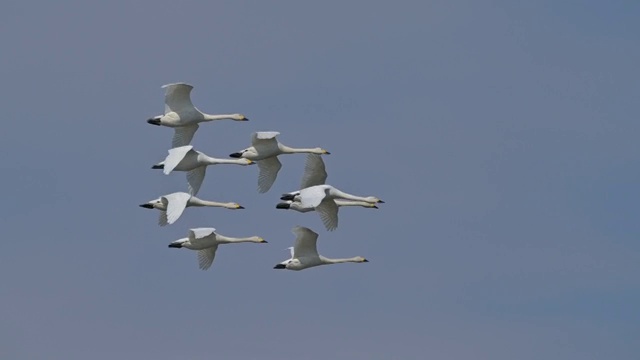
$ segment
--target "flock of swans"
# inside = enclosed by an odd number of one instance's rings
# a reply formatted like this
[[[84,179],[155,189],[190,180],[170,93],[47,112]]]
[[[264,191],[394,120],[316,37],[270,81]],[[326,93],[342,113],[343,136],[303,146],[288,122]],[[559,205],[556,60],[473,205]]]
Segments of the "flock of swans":
[[[160,211],[158,225],[163,226],[173,224],[181,217],[187,207],[217,207],[235,210],[245,208],[236,202],[218,202],[200,199],[196,197],[203,183],[208,166],[226,164],[246,166],[256,164],[259,170],[257,191],[264,194],[271,189],[282,166],[277,156],[286,154],[307,153],[304,172],[299,190],[283,194],[275,208],[293,210],[303,213],[317,212],[326,230],[333,231],[338,227],[338,209],[344,206],[354,206],[378,209],[377,204],[385,202],[373,196],[358,196],[346,193],[326,183],[327,174],[324,162],[321,156],[330,154],[327,150],[320,148],[292,148],[281,143],[275,138],[281,133],[272,131],[256,132],[252,134],[250,147],[230,154],[230,159],[214,158],[194,149],[191,143],[200,123],[218,120],[249,121],[243,114],[232,114],[212,115],[201,112],[191,102],[191,92],[194,86],[184,83],[175,83],[162,86],[165,90],[165,113],[146,120],[149,124],[174,128],[172,146],[164,160],[152,166],[152,169],[161,169],[166,176],[175,171],[186,172],[187,192],[173,192],[138,206]],[[268,243],[260,236],[240,237],[230,237],[219,234],[214,227],[188,229],[187,237],[172,241],[168,246],[172,248],[184,248],[196,251],[200,270],[206,270],[211,267],[219,245],[245,242]],[[306,227],[296,226],[291,230],[295,236],[294,246],[289,248],[292,257],[275,265],[273,269],[301,270],[321,265],[351,262],[360,263],[369,261],[362,256],[340,259],[330,259],[319,254],[317,250],[317,233]]]

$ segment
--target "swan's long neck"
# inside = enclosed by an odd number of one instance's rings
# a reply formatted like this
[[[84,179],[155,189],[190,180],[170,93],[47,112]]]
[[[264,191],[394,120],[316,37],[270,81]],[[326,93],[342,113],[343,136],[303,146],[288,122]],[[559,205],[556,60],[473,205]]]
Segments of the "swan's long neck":
[[[231,114],[222,114],[218,115],[206,114],[203,113],[203,115],[204,121],[223,120],[233,120],[233,115]]]
[[[231,164],[244,165],[246,164],[246,160],[242,159],[228,159],[214,158],[206,155],[203,157],[203,161],[210,165],[223,164]]]
[[[201,207],[205,206],[214,207],[225,207],[226,203],[217,202],[204,200],[194,197],[191,197],[189,204],[191,206]]]
[[[248,242],[259,243],[263,242],[264,241],[260,238],[256,236],[248,237],[243,237],[237,238],[224,236],[218,234],[216,237],[217,242],[221,244],[238,243]]]
[[[344,200],[338,199],[334,199],[335,203],[339,206],[358,206],[365,207],[369,208],[373,206],[373,204],[368,202],[362,201]]]
[[[321,154],[325,154],[326,152],[320,148],[295,148],[289,147],[285,145],[279,144],[279,147],[282,152],[285,153],[291,154],[296,153],[308,153]]]
[[[348,200],[359,201],[370,203],[372,203],[373,202],[369,199],[365,197],[358,196],[346,193],[340,190],[334,188],[332,192],[334,196],[335,196],[339,198]]]
[[[357,263],[361,262],[360,258],[359,257],[345,258],[341,258],[333,259],[320,256],[320,258],[323,264],[333,264],[342,263],[353,262]]]

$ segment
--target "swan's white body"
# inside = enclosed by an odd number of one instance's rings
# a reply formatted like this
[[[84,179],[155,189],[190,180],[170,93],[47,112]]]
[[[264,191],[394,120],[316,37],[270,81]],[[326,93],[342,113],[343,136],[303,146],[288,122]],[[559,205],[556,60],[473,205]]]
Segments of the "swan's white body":
[[[318,213],[325,227],[328,231],[332,231],[336,229],[338,225],[338,206],[335,201],[336,199],[352,201],[360,201],[372,204],[381,203],[385,202],[373,196],[363,197],[350,194],[342,191],[330,185],[323,184],[305,188],[301,190],[285,194],[284,193],[280,200],[291,201],[300,204],[298,206],[303,209],[307,209],[312,208]]]
[[[321,156],[314,154],[308,154],[306,162],[304,172],[299,189],[307,188],[312,186],[325,184],[328,174],[327,176],[326,168]],[[314,211],[314,207],[303,207],[300,202],[295,202],[291,200],[288,200],[277,204],[276,208],[293,210],[304,213]],[[349,206],[355,206],[379,209],[374,203],[363,201],[357,201],[338,199],[334,199],[338,207]]]
[[[174,135],[172,141],[172,147],[179,147],[189,144],[198,128],[200,123],[216,120],[226,120],[245,121],[249,120],[242,114],[232,114],[212,115],[204,113],[197,109],[192,103],[190,96],[193,86],[185,83],[174,83],[161,86],[166,89],[165,96],[165,110],[163,115],[155,116],[146,121],[150,124],[174,128]]]
[[[168,155],[165,160],[152,166],[153,169],[163,169],[163,173],[167,175],[174,171],[182,171],[187,172],[187,178],[189,194],[196,195],[200,188],[206,173],[206,167],[210,165],[226,164],[247,165],[253,164],[252,160],[244,159],[220,159],[211,157],[199,151],[194,150],[192,145],[186,145],[168,150]]]
[[[158,223],[160,226],[164,226],[168,224],[173,224],[182,214],[186,207],[221,207],[229,209],[245,209],[237,203],[231,202],[218,202],[203,200],[184,192],[176,192],[174,193],[168,194],[140,205],[140,207],[151,209],[156,209],[160,211]]]
[[[339,259],[333,259],[327,258],[319,254],[317,250],[317,242],[318,234],[306,227],[296,226],[292,230],[296,237],[293,247],[289,248],[291,251],[291,258],[281,262],[274,267],[274,269],[285,269],[297,271],[317,266],[350,262],[361,263],[369,260],[359,256],[351,258]]]
[[[247,242],[260,243],[268,243],[263,238],[256,236],[241,238],[228,237],[215,233],[215,228],[195,228],[188,231],[188,237],[179,239],[169,244],[170,248],[185,248],[197,251],[199,267],[202,270],[207,270],[212,264],[219,244],[226,244]]]
[[[278,158],[278,155],[287,154],[303,153],[320,154],[331,154],[322,148],[294,148],[284,145],[277,140],[276,136],[280,134],[279,132],[270,131],[268,132],[256,132],[252,134],[252,146],[229,155],[229,157],[250,159],[257,162],[259,168],[258,187],[258,192],[263,193],[267,192],[273,184],[282,165]]]

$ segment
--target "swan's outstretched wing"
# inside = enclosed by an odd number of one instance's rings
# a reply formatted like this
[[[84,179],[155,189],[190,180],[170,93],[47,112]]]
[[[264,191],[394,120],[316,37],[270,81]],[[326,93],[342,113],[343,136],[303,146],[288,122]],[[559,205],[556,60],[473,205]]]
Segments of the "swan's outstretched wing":
[[[216,229],[214,228],[194,228],[188,230],[188,238],[190,243],[197,243],[204,240],[204,239],[213,235]]]
[[[321,156],[317,154],[308,154],[305,166],[303,177],[301,182],[300,189],[304,189],[312,186],[325,184],[327,178],[327,174],[324,162]]]
[[[165,114],[172,112],[177,112],[193,110],[195,109],[191,101],[190,97],[190,93],[194,86],[184,83],[173,83],[164,85],[161,87],[166,89],[165,94]]]
[[[308,228],[300,226],[297,226],[291,229],[296,236],[294,244],[292,258],[309,257],[317,257],[318,255],[316,243],[317,242],[318,234]]]
[[[257,142],[258,143],[265,142],[276,141],[275,137],[281,133],[278,132],[270,131],[268,132],[254,132],[252,135],[252,145],[255,146]]]
[[[164,174],[169,174],[185,157],[192,150],[195,154],[195,151],[191,145],[186,145],[188,146],[184,146],[173,148],[168,151],[169,155],[165,158],[163,170]]]
[[[198,262],[200,270],[206,270],[210,268],[215,257],[218,246],[216,245],[211,247],[197,251]]]
[[[215,255],[218,245],[215,241],[215,228],[196,228],[188,230],[188,236],[189,242],[193,245],[201,243],[203,246],[209,245],[207,248],[198,250],[197,254],[198,258],[199,268],[206,271],[211,265],[215,257]]]
[[[276,179],[278,173],[281,169],[282,165],[277,156],[273,156],[256,162],[259,168],[258,185],[258,192],[263,193],[267,192],[272,186]]]
[[[172,147],[174,148],[189,145],[192,140],[195,133],[198,130],[199,126],[198,124],[190,124],[192,125],[178,127],[174,129],[174,135],[172,141]]]
[[[166,206],[166,210],[165,215],[167,220],[167,224],[173,224],[181,215],[185,209],[188,201],[192,195],[182,192],[177,192],[175,193],[169,194],[162,197],[161,198],[162,203]]]
[[[277,150],[278,144],[276,137],[280,132],[254,132],[252,135],[252,146],[260,153],[267,153],[272,152]]]
[[[162,210],[159,215],[158,224],[160,226],[166,226],[168,223],[167,215],[166,211]]]
[[[206,174],[206,166],[201,166],[187,172],[186,176],[187,178],[189,194],[195,196],[198,192],[202,184]]]
[[[325,227],[328,231],[332,231],[336,229],[338,225],[338,206],[334,200],[329,198],[324,198],[321,202],[315,209],[315,210],[319,215]]]

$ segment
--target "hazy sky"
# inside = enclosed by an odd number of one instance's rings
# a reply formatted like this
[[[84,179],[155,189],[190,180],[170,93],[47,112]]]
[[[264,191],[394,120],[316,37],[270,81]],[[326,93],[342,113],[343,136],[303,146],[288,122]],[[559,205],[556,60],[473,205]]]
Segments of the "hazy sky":
[[[425,1],[421,2],[169,1],[6,1],[0,13],[2,131],[0,145],[3,196],[0,262],[0,359],[488,359],[636,359],[640,350],[640,255],[638,210],[640,178],[638,100],[640,96],[640,4],[636,1]],[[249,146],[252,131],[275,130],[284,144],[297,147],[324,147],[332,153],[325,158],[330,183],[348,192],[385,199],[380,209],[342,208],[338,230],[326,232],[318,216],[274,209],[281,193],[298,189],[306,155],[281,155],[283,167],[273,188],[266,195],[257,193],[257,167],[223,166],[209,168],[199,198],[240,203],[247,209],[189,208],[173,226],[157,227],[158,212],[139,208],[138,204],[187,187],[184,172],[167,176],[149,167],[165,158],[173,130],[149,125],[146,120],[164,110],[162,84],[191,82],[193,103],[206,113],[244,113],[251,121],[202,124],[192,143],[197,149],[219,158]],[[371,262],[320,267],[298,272],[271,269],[289,256],[295,225],[307,226],[319,233],[318,250],[328,257],[366,256]],[[222,245],[210,270],[199,271],[194,251],[166,247],[194,227],[213,227],[227,236],[263,236],[270,244]]]

